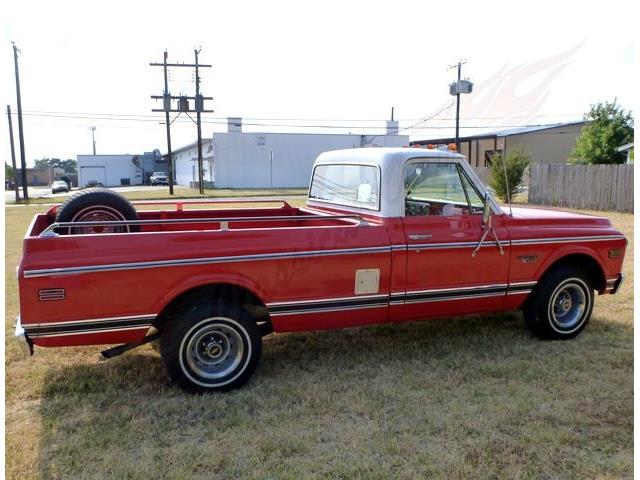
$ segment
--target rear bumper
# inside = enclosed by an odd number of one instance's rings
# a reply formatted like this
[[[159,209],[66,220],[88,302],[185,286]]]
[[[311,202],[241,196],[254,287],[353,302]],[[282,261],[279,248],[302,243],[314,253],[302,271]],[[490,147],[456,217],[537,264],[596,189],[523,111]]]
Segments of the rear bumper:
[[[28,356],[33,355],[33,345],[32,341],[28,338],[27,334],[24,329],[21,325],[20,316],[16,317],[15,337],[19,344],[23,353]]]

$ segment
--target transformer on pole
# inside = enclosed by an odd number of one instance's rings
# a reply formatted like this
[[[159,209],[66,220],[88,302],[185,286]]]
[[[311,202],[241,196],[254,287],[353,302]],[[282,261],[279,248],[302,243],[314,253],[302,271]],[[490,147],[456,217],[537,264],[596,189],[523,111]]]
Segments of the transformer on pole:
[[[459,131],[460,105],[460,94],[470,94],[473,89],[473,83],[468,79],[461,79],[461,69],[462,65],[468,62],[460,60],[457,64],[450,67],[451,68],[457,68],[457,81],[450,84],[449,87],[449,94],[456,97],[456,120],[455,135],[456,151],[460,152]]]
[[[199,64],[198,59],[199,50],[194,50],[195,54],[195,64],[173,63],[167,63],[167,52],[165,49],[163,63],[150,63],[150,66],[161,66],[164,70],[164,90],[163,95],[155,95],[151,96],[152,100],[163,100],[163,109],[152,109],[153,112],[164,112],[167,132],[168,159],[169,167],[169,182],[170,194],[173,195],[174,173],[171,145],[170,128],[170,112],[183,113],[188,114],[192,112],[196,113],[198,156],[198,173],[199,193],[204,194],[204,184],[202,162],[201,131],[201,113],[210,113],[214,110],[204,110],[204,100],[212,100],[212,97],[205,97],[200,94],[200,87],[199,68],[211,68],[212,65]],[[172,96],[169,91],[168,84],[168,76],[167,71],[168,67],[182,67],[195,68],[196,90],[195,96]],[[177,100],[177,109],[172,109],[172,100]],[[190,104],[189,100],[194,100],[194,109],[190,108]]]

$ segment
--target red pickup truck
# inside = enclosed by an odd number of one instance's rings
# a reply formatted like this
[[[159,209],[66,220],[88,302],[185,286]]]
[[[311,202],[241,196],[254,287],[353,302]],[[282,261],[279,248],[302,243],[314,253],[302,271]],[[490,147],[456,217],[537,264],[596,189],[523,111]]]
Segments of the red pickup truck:
[[[191,392],[226,390],[245,384],[259,362],[263,336],[270,333],[328,329],[508,310],[522,310],[527,325],[542,338],[567,339],[577,335],[588,323],[594,304],[594,294],[616,293],[622,281],[621,269],[627,241],[605,218],[531,208],[501,209],[463,157],[455,153],[437,150],[373,148],[327,152],[319,156],[314,165],[306,207],[294,208],[282,200],[270,208],[231,208],[185,209],[186,203],[165,203],[155,211],[138,211],[122,197],[107,189],[91,189],[71,197],[62,205],[34,217],[24,240],[24,252],[18,271],[21,315],[16,326],[16,335],[27,352],[33,353],[33,346],[52,347],[100,344],[123,344],[102,353],[110,356],[158,338],[165,367],[175,383]]]

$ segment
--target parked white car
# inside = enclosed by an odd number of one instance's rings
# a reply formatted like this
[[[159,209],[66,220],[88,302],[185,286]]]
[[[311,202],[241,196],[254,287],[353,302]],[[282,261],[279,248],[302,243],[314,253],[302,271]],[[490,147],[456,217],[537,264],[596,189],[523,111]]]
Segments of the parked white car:
[[[168,185],[169,181],[168,177],[165,172],[153,172],[153,173],[150,178],[151,185]]]

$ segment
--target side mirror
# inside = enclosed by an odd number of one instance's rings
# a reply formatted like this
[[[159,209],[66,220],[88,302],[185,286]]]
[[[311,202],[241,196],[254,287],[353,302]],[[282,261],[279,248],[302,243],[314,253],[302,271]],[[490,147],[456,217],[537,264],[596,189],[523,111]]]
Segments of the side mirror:
[[[487,194],[486,192],[484,201],[483,218],[483,225],[485,226],[489,225],[492,211],[491,212],[490,196],[488,192]]]

